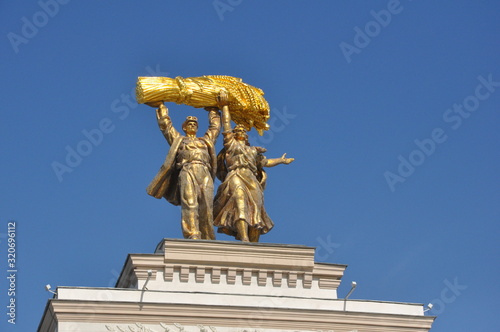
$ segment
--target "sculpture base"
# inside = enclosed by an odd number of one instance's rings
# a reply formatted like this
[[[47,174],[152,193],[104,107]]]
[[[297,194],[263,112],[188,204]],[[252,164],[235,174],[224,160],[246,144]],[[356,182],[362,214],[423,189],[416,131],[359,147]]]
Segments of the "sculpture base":
[[[230,332],[256,329],[261,332],[296,331],[395,331],[428,331],[435,317],[424,316],[423,305],[388,302],[337,299],[337,290],[346,265],[318,263],[314,262],[314,248],[296,245],[174,239],[163,239],[153,254],[129,254],[115,288],[57,287],[57,295],[49,301],[38,331],[116,331],[125,330],[150,331],[207,331]]]

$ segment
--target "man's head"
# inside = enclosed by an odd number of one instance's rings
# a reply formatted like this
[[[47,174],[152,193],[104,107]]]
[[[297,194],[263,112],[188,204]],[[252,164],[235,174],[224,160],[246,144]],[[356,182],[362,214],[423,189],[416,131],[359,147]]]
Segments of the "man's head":
[[[198,121],[196,117],[192,116],[188,116],[184,122],[182,126],[183,131],[187,134],[190,135],[196,135],[198,128]]]

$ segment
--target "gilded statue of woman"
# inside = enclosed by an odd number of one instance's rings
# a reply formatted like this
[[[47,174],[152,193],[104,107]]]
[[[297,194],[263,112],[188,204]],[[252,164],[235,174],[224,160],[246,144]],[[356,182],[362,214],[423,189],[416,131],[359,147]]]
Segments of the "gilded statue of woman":
[[[266,174],[263,168],[275,166],[281,164],[289,164],[295,159],[286,157],[285,153],[281,158],[267,159],[263,154],[267,150],[261,147],[250,146],[245,128],[239,124],[232,129],[226,93],[222,91],[219,97],[219,103],[222,110],[222,119],[224,142],[224,147],[218,156],[217,176],[222,182],[217,191],[214,201],[214,226],[218,226],[218,232],[228,234],[244,242],[258,242],[260,235],[268,232],[275,225],[264,209],[264,198],[263,193],[266,182]]]

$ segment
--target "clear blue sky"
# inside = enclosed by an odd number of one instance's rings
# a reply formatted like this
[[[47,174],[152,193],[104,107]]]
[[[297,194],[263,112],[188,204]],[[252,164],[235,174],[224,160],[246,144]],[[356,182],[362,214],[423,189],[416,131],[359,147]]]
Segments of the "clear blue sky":
[[[435,332],[490,331],[499,326],[498,301],[500,196],[499,192],[500,26],[498,1],[431,0],[333,1],[228,1],[170,1],[1,1],[0,6],[1,107],[0,262],[3,275],[7,275],[7,223],[17,221],[17,325],[7,324],[8,280],[0,277],[0,331],[35,331],[49,296],[43,286],[112,286],[128,253],[151,253],[163,237],[181,238],[179,209],[147,195],[145,189],[163,161],[169,147],[158,129],[153,109],[134,103],[132,91],[138,76],[158,75],[186,77],[219,74],[235,76],[263,89],[272,109],[272,130],[260,138],[253,132],[253,143],[268,148],[267,157],[277,157],[286,152],[297,160],[293,164],[270,169],[265,195],[267,211],[277,226],[261,242],[318,246],[317,261],[349,265],[338,294],[345,297],[352,279],[359,284],[351,298],[423,303],[434,302]],[[205,118],[204,110],[168,104],[177,127],[188,114]],[[57,176],[54,163],[68,167]],[[94,144],[85,135],[93,132]],[[80,157],[67,157],[74,150]]]

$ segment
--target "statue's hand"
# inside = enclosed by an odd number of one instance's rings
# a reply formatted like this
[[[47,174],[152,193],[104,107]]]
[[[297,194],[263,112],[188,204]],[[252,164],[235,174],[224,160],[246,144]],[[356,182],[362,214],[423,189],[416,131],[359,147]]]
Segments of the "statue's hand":
[[[219,94],[217,97],[217,101],[219,108],[223,109],[221,108],[224,106],[228,106],[229,102],[228,101],[228,94],[227,90],[223,89],[222,88],[219,92]]]
[[[281,158],[280,158],[283,164],[289,164],[294,161],[294,158],[286,158],[286,154],[285,152]]]
[[[205,107],[204,109],[209,112],[213,111],[218,112],[219,112],[219,109],[216,107]]]
[[[156,111],[158,121],[168,116],[168,108],[162,103],[161,103]]]

